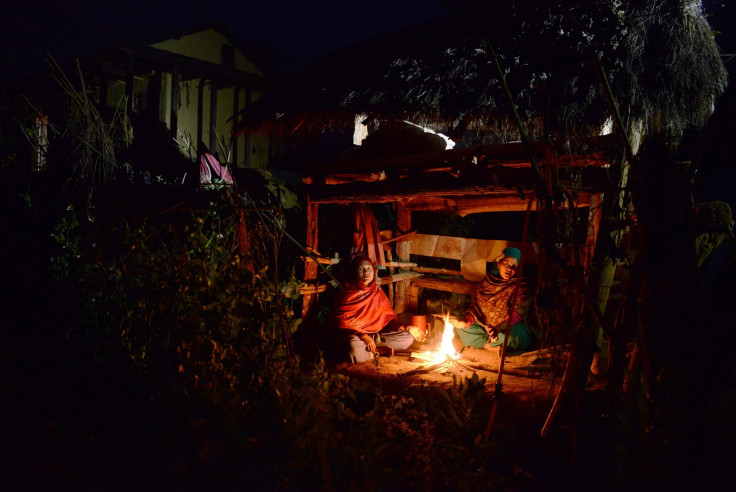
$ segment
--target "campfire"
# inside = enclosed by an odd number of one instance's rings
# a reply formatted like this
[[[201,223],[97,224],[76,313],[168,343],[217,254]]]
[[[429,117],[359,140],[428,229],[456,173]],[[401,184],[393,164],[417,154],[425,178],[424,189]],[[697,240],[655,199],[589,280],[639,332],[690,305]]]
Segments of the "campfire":
[[[431,364],[422,369],[428,371],[440,369],[444,373],[454,365],[464,366],[460,362],[461,354],[456,351],[452,341],[454,337],[454,329],[452,325],[449,321],[449,313],[443,316],[444,321],[443,330],[439,339],[439,343],[435,343],[435,350],[419,352],[412,352],[411,357]],[[440,334],[435,333],[435,341]]]

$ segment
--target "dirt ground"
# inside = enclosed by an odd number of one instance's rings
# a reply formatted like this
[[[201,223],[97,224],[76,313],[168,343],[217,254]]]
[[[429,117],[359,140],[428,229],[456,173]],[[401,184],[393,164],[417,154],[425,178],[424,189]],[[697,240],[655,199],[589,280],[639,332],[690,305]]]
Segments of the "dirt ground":
[[[518,477],[523,476],[524,485],[517,490],[567,490],[580,481],[596,480],[599,484],[602,477],[611,477],[610,464],[616,460],[602,457],[601,449],[574,460],[575,446],[568,420],[564,415],[564,410],[550,414],[559,392],[569,352],[561,348],[536,349],[506,354],[499,388],[500,357],[496,352],[466,347],[456,361],[435,364],[417,357],[434,349],[436,341],[430,337],[425,343],[414,343],[410,349],[360,364],[338,364],[334,369],[343,374],[363,380],[375,381],[375,385],[384,393],[399,394],[402,390],[416,386],[438,386],[447,388],[476,374],[485,381],[486,392],[496,403],[492,421],[489,407],[479,411],[484,415],[488,415],[491,434],[496,439],[506,443],[497,468]],[[604,380],[591,377],[588,386],[589,394],[603,394]],[[601,484],[599,490],[616,490]]]
[[[337,364],[336,371],[356,378],[374,380],[383,391],[393,393],[414,385],[450,387],[454,381],[461,382],[477,373],[479,378],[485,378],[488,394],[496,394],[501,359],[497,352],[469,347],[463,349],[458,359],[448,359],[439,363],[428,361],[426,355],[435,351],[438,341],[430,335],[424,343],[416,342],[406,351],[397,351],[390,357],[381,356],[374,360],[359,364]],[[538,422],[541,429],[559,391],[567,355],[565,350],[547,348],[506,354],[501,378],[499,411],[504,410],[503,414],[520,416],[520,412]]]

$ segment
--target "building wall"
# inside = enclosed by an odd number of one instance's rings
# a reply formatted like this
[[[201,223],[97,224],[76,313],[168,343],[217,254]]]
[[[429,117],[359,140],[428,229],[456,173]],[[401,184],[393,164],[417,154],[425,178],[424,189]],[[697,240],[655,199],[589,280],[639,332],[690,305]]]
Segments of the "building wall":
[[[221,33],[211,29],[203,32],[189,34],[177,39],[172,39],[150,45],[155,48],[213,63],[222,64],[222,46],[225,45],[235,48],[232,43]],[[238,70],[259,75],[264,75],[254,64],[247,59],[243,53],[235,49],[234,58],[234,68]]]
[[[210,123],[212,88],[211,82],[205,79],[202,106],[202,140],[209,148],[213,130],[219,144],[209,150],[217,153],[221,160],[242,167],[267,168],[269,159],[269,136],[252,138],[240,137],[232,143],[232,121],[228,121],[233,115],[235,88],[221,88],[217,90],[216,115],[216,127],[212,129]],[[153,44],[152,47],[213,63],[222,64],[223,45],[234,47],[222,34],[213,30],[209,30]],[[199,80],[180,81],[177,120],[177,138],[181,143],[188,142],[192,147],[192,151],[196,154],[197,142],[198,90]],[[163,72],[159,112],[159,118],[171,128],[171,88],[172,74]],[[234,49],[233,62],[236,69],[263,76],[263,73],[238,50]],[[246,107],[246,89],[240,88],[238,95],[238,112]],[[259,92],[251,91],[249,104],[261,97]],[[233,152],[233,145],[237,145],[237,152]]]

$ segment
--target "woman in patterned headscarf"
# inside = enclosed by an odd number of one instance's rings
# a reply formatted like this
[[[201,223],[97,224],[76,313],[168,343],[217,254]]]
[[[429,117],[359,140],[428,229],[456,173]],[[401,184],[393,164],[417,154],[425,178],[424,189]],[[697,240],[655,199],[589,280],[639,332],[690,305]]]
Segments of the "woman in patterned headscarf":
[[[531,344],[531,332],[523,321],[528,308],[529,302],[526,284],[522,278],[519,283],[519,288],[514,299],[513,306],[510,305],[517,284],[516,280],[521,254],[519,248],[507,247],[497,259],[493,269],[478,286],[464,319],[452,322],[457,334],[464,346],[494,350],[504,342],[504,333],[507,320],[511,314],[511,326],[507,348],[511,351],[524,350]]]

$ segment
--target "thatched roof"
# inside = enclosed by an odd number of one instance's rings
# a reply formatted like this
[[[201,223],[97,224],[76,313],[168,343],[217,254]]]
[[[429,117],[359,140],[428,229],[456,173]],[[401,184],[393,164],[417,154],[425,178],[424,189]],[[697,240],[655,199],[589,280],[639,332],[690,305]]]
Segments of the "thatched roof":
[[[509,123],[510,106],[489,47],[496,53],[516,105],[532,139],[540,138],[546,114],[551,135],[595,134],[611,114],[594,67],[597,56],[610,81],[615,98],[626,122],[640,120],[661,130],[679,132],[690,125],[702,126],[710,114],[715,97],[724,91],[727,76],[712,31],[697,2],[688,0],[631,1],[612,0],[591,2],[582,0],[556,2],[455,0],[461,7],[442,18],[334,53],[310,65],[243,113],[241,132],[266,129],[281,135],[322,130],[326,127],[352,126],[357,113],[381,119],[404,119],[457,136],[472,130],[487,143],[501,143],[519,138]]]

